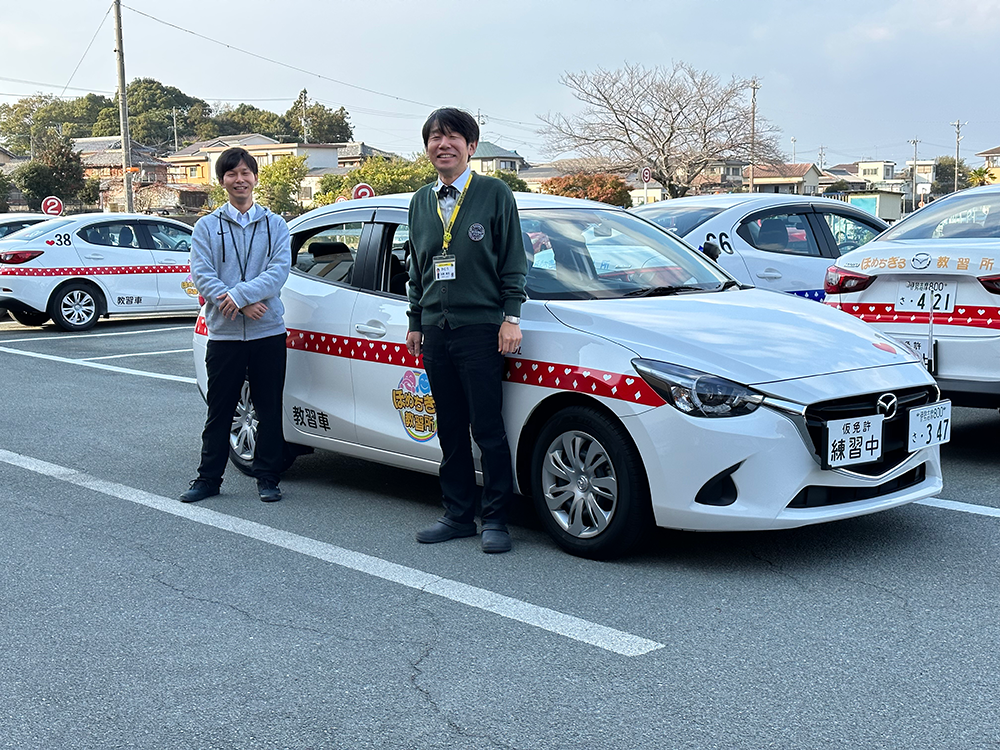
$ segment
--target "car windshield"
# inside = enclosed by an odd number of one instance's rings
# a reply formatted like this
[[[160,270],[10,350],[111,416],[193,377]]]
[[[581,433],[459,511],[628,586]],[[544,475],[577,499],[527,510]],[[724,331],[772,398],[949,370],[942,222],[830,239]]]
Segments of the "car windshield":
[[[522,237],[529,263],[526,285],[527,296],[532,299],[598,299],[721,290],[732,279],[716,265],[669,234],[626,212],[609,210],[553,209],[520,210]]]
[[[6,240],[31,240],[72,223],[72,220],[66,219],[55,219],[42,222],[9,234],[2,239]]]
[[[974,191],[934,202],[898,223],[882,234],[879,240],[911,240],[985,238],[1000,238],[1000,192],[986,192]]]
[[[638,209],[636,213],[664,228],[684,237],[697,227],[722,212],[724,208],[692,205],[687,205],[682,202],[670,201],[663,201],[653,204],[648,204]]]

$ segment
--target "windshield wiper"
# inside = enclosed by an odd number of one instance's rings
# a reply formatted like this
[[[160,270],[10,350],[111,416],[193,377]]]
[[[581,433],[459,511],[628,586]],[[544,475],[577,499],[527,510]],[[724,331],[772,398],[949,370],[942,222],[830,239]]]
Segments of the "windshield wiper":
[[[674,286],[660,286],[643,289],[634,290],[625,294],[624,297],[669,296],[681,292],[699,292],[706,291],[703,287],[686,285],[678,285]]]

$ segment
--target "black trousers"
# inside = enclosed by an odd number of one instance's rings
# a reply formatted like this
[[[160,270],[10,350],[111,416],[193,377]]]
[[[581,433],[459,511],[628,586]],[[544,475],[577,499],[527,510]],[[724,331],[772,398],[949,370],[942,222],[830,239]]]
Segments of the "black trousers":
[[[253,465],[254,477],[279,481],[283,460],[284,441],[281,424],[282,397],[286,365],[286,334],[282,334],[249,341],[230,341],[208,340],[206,361],[208,378],[208,414],[202,436],[201,462],[198,473],[199,478],[216,484],[221,483],[229,454],[229,437],[244,381],[249,380],[251,397],[258,421],[257,437]]]
[[[443,454],[440,475],[445,517],[459,523],[472,523],[475,519],[476,482],[470,431],[481,451],[484,480],[481,517],[484,524],[505,525],[513,491],[511,457],[502,415],[502,389],[504,358],[498,351],[499,325],[471,325],[453,328],[447,325],[443,328],[432,326],[424,329],[423,360],[437,411],[438,435]]]

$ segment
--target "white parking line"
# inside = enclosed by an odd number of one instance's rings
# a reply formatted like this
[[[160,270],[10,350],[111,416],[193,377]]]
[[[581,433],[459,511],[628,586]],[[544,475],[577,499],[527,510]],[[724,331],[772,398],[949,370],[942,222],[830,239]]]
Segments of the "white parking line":
[[[84,362],[111,359],[130,357],[149,356],[178,353],[193,352],[192,348],[186,349],[134,353],[130,353],[97,357],[84,358],[76,361]]]
[[[949,510],[996,518],[1000,518],[1000,508],[965,503],[938,498],[929,498],[922,500],[916,501],[917,504]]]
[[[154,333],[181,330],[188,330],[193,331],[193,326],[175,326],[162,328],[131,331],[114,332],[91,334],[77,334],[54,336],[46,336],[27,338],[18,338],[14,339],[0,340],[0,344],[13,343],[18,343],[42,341],[71,341],[82,338],[135,335],[149,333]]]
[[[182,504],[178,501],[105,480],[71,469],[30,457],[0,449],[0,462],[196,522],[263,542],[440,597],[625,656],[639,656],[664,648],[664,644],[487,590],[361,553],[200,507]]]
[[[74,359],[8,348],[0,346],[0,352],[87,367],[109,371],[183,383],[194,384],[198,383],[195,378],[143,371],[86,361],[79,359]]]

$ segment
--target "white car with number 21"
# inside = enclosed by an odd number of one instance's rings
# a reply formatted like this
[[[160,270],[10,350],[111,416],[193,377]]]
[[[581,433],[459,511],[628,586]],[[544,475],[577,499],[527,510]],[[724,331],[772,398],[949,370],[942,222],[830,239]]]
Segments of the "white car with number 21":
[[[718,531],[790,528],[880,511],[935,494],[942,486],[938,444],[946,439],[950,407],[918,358],[866,324],[815,302],[745,287],[720,268],[660,228],[628,212],[590,201],[516,193],[529,267],[521,323],[524,336],[520,350],[507,358],[504,411],[519,492],[532,498],[544,526],[558,544],[573,554],[606,559],[624,553],[653,525],[691,530]],[[434,404],[420,360],[407,355],[405,280],[408,195],[343,202],[309,212],[291,223],[294,268],[283,291],[289,352],[282,421],[290,459],[304,448],[326,449],[418,471],[436,473],[440,457]],[[232,461],[245,469],[254,448],[254,414],[245,389],[231,435]],[[204,357],[208,332],[201,321],[194,336],[198,383],[206,388]]]

